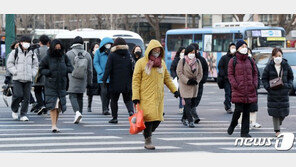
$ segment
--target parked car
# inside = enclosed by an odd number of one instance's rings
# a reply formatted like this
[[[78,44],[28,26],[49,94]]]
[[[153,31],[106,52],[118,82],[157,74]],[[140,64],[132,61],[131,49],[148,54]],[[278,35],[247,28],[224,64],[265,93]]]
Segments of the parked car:
[[[264,69],[266,65],[272,58],[271,54],[273,48],[265,48],[261,50],[253,50],[253,56],[258,67],[260,74],[260,88],[263,88],[263,85],[261,80],[263,72]],[[283,53],[283,58],[287,60],[289,65],[291,66],[293,73],[293,74],[296,78],[296,49],[292,48],[284,48],[286,49],[282,49]],[[293,82],[293,87],[290,93],[290,95],[295,95],[296,85],[296,79],[294,79]]]

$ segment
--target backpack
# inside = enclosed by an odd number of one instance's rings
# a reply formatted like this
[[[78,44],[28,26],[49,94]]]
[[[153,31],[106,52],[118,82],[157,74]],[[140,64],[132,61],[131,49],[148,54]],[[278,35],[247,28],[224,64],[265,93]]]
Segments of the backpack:
[[[73,69],[71,76],[72,74],[72,77],[79,79],[84,79],[87,75],[88,61],[86,57],[86,53],[88,53],[84,51],[84,53],[80,52],[76,53],[78,52],[76,50],[72,50],[76,56],[74,58],[74,62],[73,67],[74,65],[74,71]]]
[[[16,48],[15,51],[14,58],[14,60],[15,62],[18,56],[18,48]],[[32,59],[32,63],[33,65],[34,57],[34,50],[31,51],[33,52]]]

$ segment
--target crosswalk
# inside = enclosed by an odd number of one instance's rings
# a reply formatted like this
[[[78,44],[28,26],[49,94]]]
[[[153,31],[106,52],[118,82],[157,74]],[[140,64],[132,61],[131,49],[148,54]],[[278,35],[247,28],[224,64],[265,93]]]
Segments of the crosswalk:
[[[119,124],[115,125],[107,123],[111,116],[105,116],[93,113],[88,113],[83,115],[83,121],[77,125],[73,124],[73,118],[74,114],[62,114],[58,123],[61,128],[61,133],[54,134],[50,132],[50,116],[39,116],[31,114],[28,116],[32,119],[28,122],[13,121],[10,117],[0,118],[0,153],[10,153],[14,152],[29,153],[42,153],[40,152],[53,153],[98,152],[147,152],[143,147],[144,143],[142,134],[130,135],[129,131],[128,114],[119,114]],[[182,125],[180,121],[181,114],[169,114],[165,116],[165,122],[161,123],[157,130],[153,134],[153,142],[156,146],[158,152],[182,152],[186,151],[199,152],[250,152],[254,151],[271,152],[275,152],[274,147],[248,147],[234,146],[235,139],[239,137],[240,132],[238,128],[235,131],[233,136],[229,136],[226,132],[229,122],[227,121],[222,121],[208,120],[202,117],[200,124],[197,124],[195,128],[189,128]],[[259,129],[253,129],[250,133],[255,137],[273,137],[274,132],[272,127],[264,127]],[[290,151],[294,152],[296,151],[293,147]]]

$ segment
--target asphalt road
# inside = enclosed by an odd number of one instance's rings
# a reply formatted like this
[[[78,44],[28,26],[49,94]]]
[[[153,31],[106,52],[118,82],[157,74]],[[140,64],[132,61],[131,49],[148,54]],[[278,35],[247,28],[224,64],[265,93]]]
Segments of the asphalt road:
[[[201,103],[198,109],[198,113],[201,119],[200,123],[194,128],[189,128],[182,125],[180,121],[182,115],[178,110],[178,100],[165,88],[165,119],[153,135],[153,143],[157,149],[153,151],[148,151],[143,148],[144,142],[142,134],[130,135],[127,111],[121,97],[119,104],[119,122],[116,126],[108,123],[112,116],[107,116],[101,115],[101,104],[99,96],[94,98],[92,113],[87,113],[86,106],[88,97],[84,96],[84,111],[82,121],[79,125],[73,124],[74,117],[74,113],[67,96],[67,111],[59,117],[58,127],[61,129],[61,133],[55,134],[51,133],[51,123],[49,115],[39,116],[33,113],[28,113],[29,122],[12,121],[10,108],[6,107],[2,99],[2,93],[0,99],[0,153],[21,152],[29,153],[34,152],[46,152],[79,153],[83,152],[94,153],[120,153],[175,152],[200,152],[223,153],[235,153],[239,152],[244,153],[279,153],[283,151],[276,151],[274,140],[271,146],[234,146],[235,139],[240,136],[240,128],[236,128],[234,134],[230,137],[226,132],[232,115],[225,113],[223,104],[224,96],[224,91],[219,89],[216,83],[210,82],[205,84],[205,88]],[[263,128],[250,130],[250,134],[255,138],[261,137],[266,138],[270,137],[274,138],[274,135],[271,117],[267,113],[267,96],[264,90],[260,90],[259,99],[259,104],[258,121]],[[296,120],[296,97],[291,95],[290,100],[291,111],[289,116],[284,121],[282,127],[282,132],[291,132],[295,134],[296,130],[295,122]],[[296,152],[295,146],[286,153]],[[0,83],[3,83],[3,76],[0,76]]]

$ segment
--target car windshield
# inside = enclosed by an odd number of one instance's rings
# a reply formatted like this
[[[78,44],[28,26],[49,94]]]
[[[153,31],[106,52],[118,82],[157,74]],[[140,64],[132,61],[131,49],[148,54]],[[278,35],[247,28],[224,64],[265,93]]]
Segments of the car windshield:
[[[288,60],[288,64],[291,66],[296,66],[296,52],[287,52],[289,53],[285,53],[284,52],[283,57]]]

